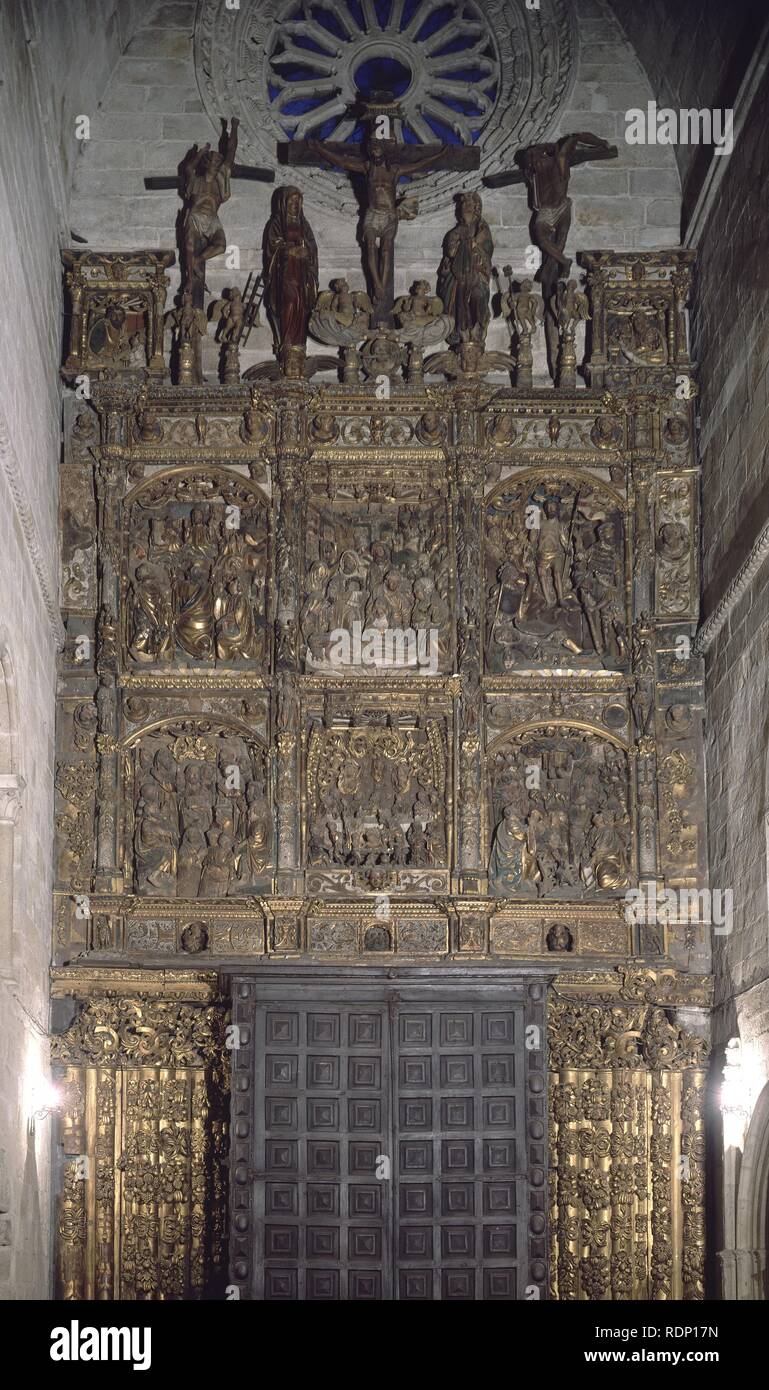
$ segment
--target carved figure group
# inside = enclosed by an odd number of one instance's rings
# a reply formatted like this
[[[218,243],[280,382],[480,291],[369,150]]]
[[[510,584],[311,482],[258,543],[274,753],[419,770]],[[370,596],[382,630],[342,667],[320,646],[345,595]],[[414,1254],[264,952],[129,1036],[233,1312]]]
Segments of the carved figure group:
[[[533,661],[562,665],[569,661],[610,666],[623,664],[627,658],[621,516],[589,484],[578,489],[570,485],[555,490],[511,488],[495,495],[487,509],[487,571],[488,579],[486,652],[490,669],[503,671]]]
[[[311,747],[314,809],[309,828],[308,862],[315,865],[367,868],[389,865],[425,868],[446,864],[445,810],[436,775],[435,732],[420,727],[403,731],[388,726],[351,729],[348,733],[317,729]]]
[[[449,651],[449,560],[443,507],[405,505],[398,507],[369,506],[368,512],[351,514],[342,508],[315,510],[310,514],[310,529],[306,549],[308,564],[305,596],[300,613],[300,626],[306,649],[308,665],[321,665],[328,660],[332,633],[341,630],[352,632],[354,624],[380,630],[437,630],[440,655]]]
[[[503,746],[494,758],[491,770],[495,819],[489,863],[490,891],[500,897],[529,892],[541,896],[575,896],[594,889],[611,890],[626,887],[630,870],[630,830],[627,759],[621,749],[576,729],[563,731],[532,731]]]
[[[263,659],[265,644],[266,524],[257,513],[240,513],[238,526],[228,526],[229,513],[223,505],[201,504],[155,511],[132,537],[133,572],[128,593],[127,647],[132,660],[142,664],[171,662],[179,652],[198,661],[238,662]]]
[[[263,874],[270,861],[272,830],[264,774],[258,756],[240,738],[227,739],[193,739],[191,750],[182,746],[176,757],[171,747],[154,740],[138,750],[133,839],[134,888],[137,893],[182,898],[213,898],[248,891]]]

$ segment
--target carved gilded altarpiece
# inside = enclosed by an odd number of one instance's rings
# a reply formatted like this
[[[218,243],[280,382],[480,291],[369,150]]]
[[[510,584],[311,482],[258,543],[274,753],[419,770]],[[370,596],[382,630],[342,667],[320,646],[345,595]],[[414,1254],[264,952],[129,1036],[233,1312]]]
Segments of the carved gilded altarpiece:
[[[626,910],[629,889],[705,888],[700,660],[692,654],[699,588],[694,396],[683,315],[692,261],[688,253],[583,253],[591,312],[584,386],[530,389],[454,364],[450,382],[391,374],[389,398],[346,368],[343,381],[273,374],[227,384],[171,385],[156,352],[166,252],[71,260],[72,336],[66,374],[91,370],[91,400],[67,397],[62,475],[62,607],[68,636],[61,666],[57,769],[56,995],[72,1001],[54,1048],[68,1088],[60,1205],[60,1285],[63,1297],[195,1298],[226,1284],[224,1185],[230,1058],[224,1043],[233,976],[247,993],[285,979],[289,1033],[269,1014],[283,1050],[293,1028],[344,1028],[310,1003],[288,1007],[297,979],[358,981],[364,1054],[366,979],[388,979],[371,1010],[415,1056],[430,1027],[445,1028],[434,1077],[418,1123],[437,1135],[442,1104],[460,1125],[463,1065],[484,1069],[488,1164],[507,1162],[497,1070],[508,1015],[483,1012],[483,994],[514,978],[546,991],[538,1048],[550,1079],[550,1117],[537,1114],[526,1143],[549,1150],[550,1204],[528,1203],[532,1296],[572,1299],[703,1297],[702,1091],[708,1002],[709,927],[680,909],[644,917]],[[448,1272],[441,1297],[516,1297],[502,1237],[474,1293],[456,1273],[468,1229],[441,1235]],[[277,1171],[294,1153],[275,1136],[294,1106],[290,1061],[277,1066],[270,1148]],[[467,983],[471,1005],[418,1004],[442,976]],[[251,1037],[235,1073],[263,1078],[265,1039]],[[248,1182],[258,1183],[257,1139],[238,1139]],[[396,999],[400,969],[412,972],[408,1008]],[[408,1262],[403,1298],[427,1287]],[[328,1043],[331,1077],[344,1039]],[[349,1278],[363,1298],[377,1283]],[[292,1250],[291,1221],[275,1237]],[[296,1295],[277,1277],[275,1297]]]

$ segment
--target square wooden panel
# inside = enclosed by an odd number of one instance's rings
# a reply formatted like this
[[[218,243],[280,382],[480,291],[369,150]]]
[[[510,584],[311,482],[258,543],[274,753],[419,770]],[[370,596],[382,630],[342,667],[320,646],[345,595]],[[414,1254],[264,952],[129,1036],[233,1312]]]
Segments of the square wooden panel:
[[[336,1056],[321,1056],[311,1055],[306,1058],[307,1082],[308,1089],[324,1089],[339,1090],[340,1076],[340,1058]]]
[[[330,1098],[318,1099],[313,1097],[306,1100],[307,1119],[307,1129],[311,1131],[318,1130],[331,1130],[338,1133],[339,1125],[339,1103],[337,1099]]]
[[[380,1048],[382,1039],[382,1021],[381,1016],[375,1013],[351,1013],[348,1022],[348,1040],[350,1048],[370,1046]]]
[[[277,1128],[295,1130],[297,1125],[297,1102],[295,1098],[290,1098],[267,1096],[265,1100],[265,1129],[270,1130]]]
[[[265,1037],[267,1045],[280,1044],[296,1046],[298,1039],[298,1028],[299,1022],[297,1013],[287,1013],[275,1010],[271,1010],[266,1017]]]

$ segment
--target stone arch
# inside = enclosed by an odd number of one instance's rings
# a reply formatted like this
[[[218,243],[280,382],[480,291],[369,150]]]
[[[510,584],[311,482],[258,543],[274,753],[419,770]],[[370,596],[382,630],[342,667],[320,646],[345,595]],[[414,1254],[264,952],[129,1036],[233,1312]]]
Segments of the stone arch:
[[[629,505],[617,489],[587,468],[576,467],[563,462],[552,464],[538,464],[517,470],[498,482],[485,496],[484,504],[487,508],[500,495],[513,486],[561,481],[567,481],[579,487],[588,485],[602,496],[625,517],[629,510]]]
[[[487,758],[505,743],[523,734],[540,729],[571,729],[577,727],[584,731],[615,746],[627,755],[629,743],[601,726],[590,722],[555,716],[554,717],[531,720],[526,720],[506,728],[490,742],[487,748]]]
[[[736,1213],[736,1297],[740,1300],[765,1300],[769,1292],[767,1288],[767,1244],[769,1236],[769,1081],[760,1093],[750,1121],[740,1169]]]

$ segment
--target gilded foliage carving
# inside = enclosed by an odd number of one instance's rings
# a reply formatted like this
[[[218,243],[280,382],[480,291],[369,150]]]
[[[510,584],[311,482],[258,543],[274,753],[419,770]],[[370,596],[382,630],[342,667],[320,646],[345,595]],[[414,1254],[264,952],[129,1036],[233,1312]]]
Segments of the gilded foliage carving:
[[[671,1022],[663,1008],[641,1003],[591,1003],[551,996],[549,1013],[551,1219],[553,1295],[561,1299],[662,1299],[703,1297],[704,1233],[703,1143],[701,1102],[707,1047],[705,1039],[685,1033]]]
[[[216,1007],[204,1008],[181,1002],[126,999],[95,999],[80,1008],[74,1020],[65,1032],[51,1038],[52,1058],[62,1064],[196,1066],[208,1065],[220,1054],[222,1045],[220,1015]]]

